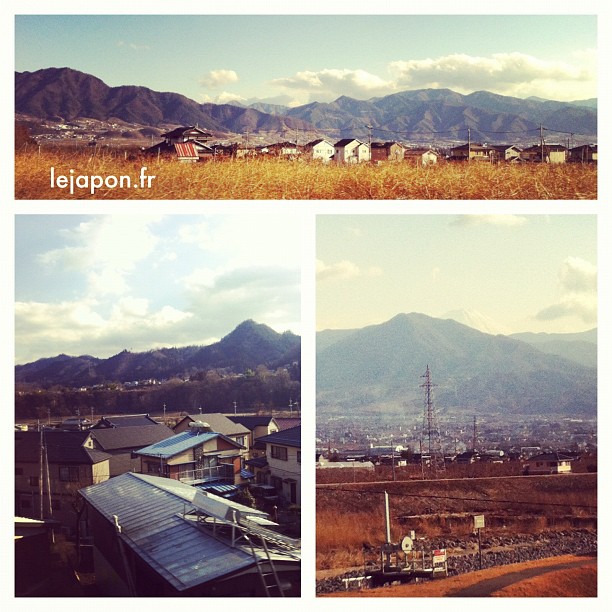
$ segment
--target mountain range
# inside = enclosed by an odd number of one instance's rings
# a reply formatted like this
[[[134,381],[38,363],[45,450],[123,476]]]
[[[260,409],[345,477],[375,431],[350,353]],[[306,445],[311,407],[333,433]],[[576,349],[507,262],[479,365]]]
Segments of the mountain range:
[[[192,346],[180,348],[164,348],[138,353],[125,350],[107,359],[102,359],[86,355],[75,357],[62,354],[55,357],[40,359],[34,362],[15,366],[15,383],[31,383],[41,387],[56,385],[75,387],[108,382],[125,382],[139,380],[181,377],[200,370],[225,369],[238,373],[263,365],[274,368],[300,360],[300,337],[290,332],[278,333],[267,326],[247,319],[218,342],[207,346]]]
[[[258,102],[246,107],[238,104],[200,104],[180,94],[154,91],[145,87],[135,86],[110,87],[94,76],[68,68],[49,68],[30,72],[15,72],[15,112],[42,119],[68,121],[80,118],[121,121],[154,127],[173,125],[198,125],[204,129],[221,133],[298,131],[326,135],[331,139],[349,137],[389,140],[416,138],[418,133],[431,140],[433,131],[438,141],[467,140],[467,127],[471,127],[471,141],[508,142],[539,140],[539,125],[545,126],[547,140],[564,140],[569,133],[580,135],[581,139],[595,140],[597,132],[597,100],[561,102],[536,98],[522,99],[480,91],[465,95],[446,89],[430,89],[407,91],[361,101],[344,95],[329,103],[316,102],[292,108]]]
[[[321,414],[326,411],[349,410],[354,414],[393,406],[416,414],[422,411],[422,376],[429,365],[436,388],[435,395],[438,409],[468,409],[476,414],[498,412],[539,415],[558,414],[595,416],[597,408],[597,368],[580,363],[580,359],[568,358],[574,338],[566,340],[565,356],[544,352],[535,346],[547,345],[542,336],[535,340],[530,334],[522,339],[484,333],[450,319],[439,319],[416,313],[398,315],[385,323],[354,330],[326,330],[317,334],[317,411]],[[578,342],[590,342],[595,333],[589,331]],[[557,336],[550,341],[562,342]]]

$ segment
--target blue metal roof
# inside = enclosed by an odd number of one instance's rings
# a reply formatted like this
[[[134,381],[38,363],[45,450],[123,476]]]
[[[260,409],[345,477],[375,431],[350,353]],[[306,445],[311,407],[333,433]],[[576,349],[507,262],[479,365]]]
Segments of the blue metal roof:
[[[214,432],[203,432],[199,433],[193,430],[189,430],[143,448],[133,452],[140,455],[168,458],[197,446],[222,435]]]

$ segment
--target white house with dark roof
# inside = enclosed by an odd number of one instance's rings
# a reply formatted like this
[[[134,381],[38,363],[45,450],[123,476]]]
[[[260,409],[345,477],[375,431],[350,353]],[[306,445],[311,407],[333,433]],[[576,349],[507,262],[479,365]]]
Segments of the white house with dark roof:
[[[266,444],[266,458],[268,465],[268,481],[265,483],[274,486],[277,491],[288,503],[301,505],[301,425],[283,430],[257,439]]]
[[[540,474],[560,474],[572,472],[571,463],[575,458],[558,452],[551,452],[535,455],[529,458],[527,464],[527,473],[531,475]]]
[[[334,161],[339,164],[346,163],[357,163],[370,161],[370,147],[366,144],[356,139],[348,138],[340,140],[334,144]]]
[[[330,162],[334,157],[335,150],[334,145],[325,139],[320,138],[306,144],[304,148],[309,154],[311,159],[316,160],[320,160],[326,163]]]

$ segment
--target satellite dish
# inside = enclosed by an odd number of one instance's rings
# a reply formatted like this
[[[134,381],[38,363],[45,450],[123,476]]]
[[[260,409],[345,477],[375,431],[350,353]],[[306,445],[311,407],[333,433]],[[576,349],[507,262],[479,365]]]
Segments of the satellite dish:
[[[413,546],[413,541],[411,537],[410,536],[406,536],[402,539],[401,544],[401,548],[403,552],[409,552],[412,550]]]

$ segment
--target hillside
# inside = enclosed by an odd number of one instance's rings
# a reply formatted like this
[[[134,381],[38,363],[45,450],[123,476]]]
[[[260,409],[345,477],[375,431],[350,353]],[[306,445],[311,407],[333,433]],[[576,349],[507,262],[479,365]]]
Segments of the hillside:
[[[344,95],[330,103],[315,102],[293,108],[255,103],[248,107],[241,104],[200,104],[180,94],[168,92],[157,92],[141,86],[110,87],[94,76],[68,68],[49,68],[15,74],[15,112],[40,119],[69,121],[79,118],[106,120],[116,119],[145,126],[196,125],[211,131],[236,133],[264,131],[280,133],[285,130],[318,131],[334,139],[348,137],[369,138],[368,124],[372,126],[372,137],[379,140],[415,138],[419,132],[431,140],[432,132],[444,134],[442,139],[449,141],[467,139],[467,127],[471,128],[472,141],[504,142],[537,141],[541,124],[552,133],[546,135],[548,141],[559,140],[556,131],[578,135],[581,140],[596,140],[597,128],[596,101],[589,100],[567,103],[531,98],[527,100],[480,91],[465,96],[447,89],[430,89],[406,91],[367,100],[358,100]]]
[[[596,370],[541,351],[522,341],[503,336],[486,334],[451,320],[436,319],[422,314],[399,314],[388,322],[341,334],[326,333],[317,353],[317,407],[321,414],[327,409],[350,409],[356,412],[382,406],[394,405],[405,411],[419,412],[422,408],[422,391],[419,387],[425,368],[429,365],[434,382],[436,403],[439,409],[469,409],[475,412],[503,412],[515,414],[545,414],[550,413],[592,415],[596,414]]]
[[[31,72],[15,73],[15,111],[41,119],[71,121],[77,118],[87,118],[101,120],[118,119],[122,121],[148,126],[181,125],[196,125],[210,131],[241,133],[246,130],[281,131],[285,129],[307,129],[311,127],[300,120],[288,117],[270,115],[253,109],[227,105],[200,104],[182,95],[169,92],[157,92],[145,87],[129,86],[110,87],[94,76],[67,68],[50,68]]]
[[[520,340],[529,344],[541,351],[545,353],[557,355],[576,362],[582,365],[593,368],[597,366],[597,330],[593,329],[586,332],[571,334],[522,333],[512,334],[510,337]]]
[[[123,382],[154,378],[159,379],[185,376],[201,370],[224,369],[237,373],[263,365],[273,368],[300,360],[300,338],[290,332],[279,334],[267,326],[249,320],[242,323],[218,342],[207,346],[193,346],[181,348],[163,348],[141,353],[133,353],[126,350],[107,359],[100,359],[89,356],[70,357],[66,355],[43,359],[15,367],[15,383],[29,383],[44,387],[59,385],[74,387],[110,382]]]

